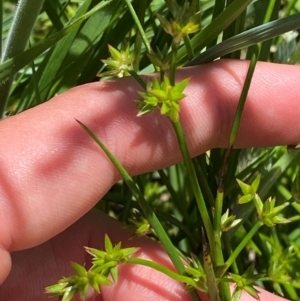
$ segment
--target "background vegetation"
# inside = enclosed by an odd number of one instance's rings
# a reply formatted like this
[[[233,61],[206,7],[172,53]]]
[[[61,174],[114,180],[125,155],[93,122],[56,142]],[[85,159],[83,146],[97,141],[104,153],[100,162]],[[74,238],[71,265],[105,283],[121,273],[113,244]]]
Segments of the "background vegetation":
[[[110,57],[109,45],[133,55],[132,68],[134,72],[148,73],[154,71],[149,51],[166,53],[172,49],[172,36],[163,30],[157,14],[163,15],[168,21],[172,15],[168,1],[158,0],[68,0],[24,0],[16,7],[15,1],[2,1],[2,40],[8,41],[1,50],[0,79],[0,114],[4,117],[19,113],[77,85],[99,80],[98,73],[108,72],[107,65],[101,61]],[[300,154],[296,151],[287,151],[285,147],[278,146],[274,148],[260,149],[231,150],[228,161],[228,150],[214,149],[193,159],[196,172],[210,219],[219,196],[219,179],[224,161],[228,166],[222,189],[222,204],[220,211],[222,215],[227,211],[242,222],[221,234],[222,255],[226,260],[237,248],[239,254],[230,265],[229,271],[250,281],[241,285],[251,287],[255,283],[292,300],[300,300],[300,237],[299,172]],[[201,27],[199,31],[193,33],[179,45],[175,65],[179,66],[205,63],[220,57],[240,59],[252,59],[254,63],[258,60],[281,63],[300,64],[299,34],[300,20],[300,2],[295,0],[261,0],[257,1],[245,0],[200,0],[195,2],[198,12],[197,19]],[[190,182],[190,175],[183,163],[167,169],[135,177],[134,181],[150,207],[156,214],[172,242],[184,256],[199,254],[199,265],[202,260],[202,249],[208,245],[200,231],[204,227]],[[97,207],[123,222],[136,224],[140,235],[157,236],[140,204],[136,200],[135,193],[122,181],[113,187]],[[255,183],[252,191],[241,183],[242,192],[235,178],[251,185],[259,173],[261,177],[258,193],[263,203],[269,196],[276,197],[276,206],[286,207],[283,212],[290,224],[266,225],[258,229],[255,235],[247,240],[243,249],[238,247],[243,240],[255,227],[259,219],[255,202],[240,205],[238,201],[243,195],[254,194],[257,188]],[[213,272],[221,274],[222,264],[213,266]],[[179,6],[189,1],[178,1]]]

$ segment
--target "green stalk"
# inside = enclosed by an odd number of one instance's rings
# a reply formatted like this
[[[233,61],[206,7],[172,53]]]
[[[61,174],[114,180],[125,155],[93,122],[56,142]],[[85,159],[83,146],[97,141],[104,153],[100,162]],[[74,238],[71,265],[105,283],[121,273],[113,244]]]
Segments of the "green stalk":
[[[183,130],[179,122],[172,122],[178,141],[184,161],[189,177],[191,181],[191,186],[195,196],[199,211],[201,215],[206,232],[208,236],[210,247],[213,252],[213,258],[215,254],[215,247],[213,241],[213,231],[211,223],[209,216],[203,196],[201,191],[193,164],[187,146],[186,141]],[[178,49],[177,45],[173,41],[172,46],[172,53],[170,75],[170,81],[171,85],[175,85],[176,70],[177,62],[177,49]]]
[[[225,156],[218,185],[217,195],[215,208],[214,225],[214,234],[216,246],[216,252],[215,261],[217,266],[222,266],[224,263],[224,259],[222,251],[221,238],[221,220],[223,205],[224,189],[224,185],[223,181],[228,167],[228,161],[231,151],[236,139],[240,124],[242,114],[248,93],[255,68],[259,52],[259,51],[254,52],[252,57],[241,95],[235,115],[234,121],[232,127],[229,140],[229,146],[225,154]],[[230,293],[228,283],[224,282],[220,282],[220,288],[221,294],[224,300],[230,300]],[[230,258],[234,257],[234,253],[236,250],[231,254]],[[237,254],[241,253],[239,251]]]
[[[292,0],[287,3],[287,8],[286,8],[284,13],[284,17],[291,15],[291,12],[292,10],[295,6],[298,0]]]
[[[223,199],[224,193],[218,190],[217,193],[215,205],[214,220],[214,236],[216,248],[216,250],[215,265],[219,266],[224,264],[224,259],[222,251],[221,236],[221,222],[223,203]]]
[[[179,282],[184,283],[191,286],[192,287],[197,288],[197,284],[196,283],[192,278],[185,276],[179,274],[155,262],[139,258],[133,257],[131,257],[126,260],[126,263],[133,264],[137,264],[149,267],[162,273]]]
[[[214,224],[214,234],[216,245],[216,249],[215,266],[224,266],[224,258],[222,250],[221,235],[221,220],[223,207],[224,191],[224,180],[227,169],[229,156],[231,149],[231,147],[226,151],[221,172],[218,183],[217,193],[215,205]],[[226,301],[230,301],[231,296],[229,286],[227,282],[220,282],[219,285],[220,293],[222,300]]]
[[[214,266],[213,262],[212,261],[210,249],[208,245],[204,231],[203,227],[202,229],[202,235],[203,255],[203,260],[204,270],[206,274],[207,278],[207,283],[209,296],[211,301],[220,301],[220,295],[218,291],[218,287],[215,275]]]
[[[139,34],[140,34],[146,48],[149,53],[151,53],[151,47],[144,30],[142,25],[141,24],[139,19],[132,5],[130,0],[125,0],[125,1],[137,27]]]
[[[180,274],[185,274],[186,271],[183,263],[177,251],[153,210],[144,197],[137,186],[122,165],[113,155],[105,145],[87,126],[80,122],[81,121],[76,120],[79,124],[91,137],[101,148],[114,165],[121,175],[131,191],[133,195],[136,199],[146,218],[149,222],[155,233],[162,244],[174,265]],[[199,298],[195,291],[190,291],[193,300],[198,301]]]
[[[217,193],[215,205],[214,220],[214,232],[217,233],[218,233],[218,238],[220,238],[221,226],[222,209],[223,205],[223,192],[220,192],[218,189]],[[221,247],[221,244],[218,246]],[[216,242],[217,244],[219,243],[217,242]],[[220,241],[219,242],[220,244]]]
[[[223,205],[224,191],[218,189],[217,192],[216,200],[215,205],[214,220],[214,234],[216,249],[215,260],[215,264],[216,266],[220,266],[224,265],[224,258],[222,250],[221,235],[221,221]],[[229,287],[228,283],[224,282],[220,282],[219,285],[221,300],[226,301],[230,301],[231,296]]]
[[[242,115],[247,97],[250,87],[252,79],[257,62],[260,53],[261,47],[261,43],[259,43],[256,50],[253,52],[248,70],[242,91],[236,111],[231,131],[229,141],[229,146],[226,158],[227,160],[229,156],[231,149],[233,146],[235,142],[240,125]],[[275,4],[275,0],[274,0],[269,3],[267,13],[264,20],[264,24],[270,20]],[[223,168],[226,170],[227,168],[228,167]]]
[[[242,92],[240,98],[235,115],[230,135],[229,142],[229,147],[232,147],[235,142],[240,124],[241,118],[242,118],[242,114],[245,104],[246,100],[249,90],[251,82],[254,72],[259,54],[259,46],[255,52],[253,53],[248,70],[244,84]]]
[[[134,78],[141,87],[145,90],[147,89],[146,83],[143,80],[134,70],[128,70],[129,74]]]
[[[4,48],[3,53],[1,57],[1,63],[13,57],[18,54],[22,53],[26,46],[30,36],[32,29],[37,18],[43,3],[43,0],[20,0],[17,7],[14,17]],[[6,109],[11,86],[13,82],[14,76],[12,76],[0,85],[0,118],[5,116]]]
[[[252,229],[251,229],[240,243],[235,249],[231,255],[225,263],[225,267],[226,268],[222,269],[222,273],[220,276],[220,277],[224,275],[224,274],[228,269],[234,262],[237,257],[250,241],[255,234],[256,234],[263,224],[263,222],[261,221],[257,221],[257,222]]]
[[[216,256],[216,249],[215,245],[213,228],[211,222],[207,209],[200,187],[197,178],[196,174],[187,146],[186,141],[182,127],[179,122],[172,122],[178,141],[187,171],[193,192],[196,199],[197,205],[207,234],[210,247],[211,248],[214,260]]]
[[[170,74],[169,78],[170,80],[170,84],[173,86],[175,86],[176,68],[177,66],[177,46],[173,41],[172,46],[172,54],[171,59]]]

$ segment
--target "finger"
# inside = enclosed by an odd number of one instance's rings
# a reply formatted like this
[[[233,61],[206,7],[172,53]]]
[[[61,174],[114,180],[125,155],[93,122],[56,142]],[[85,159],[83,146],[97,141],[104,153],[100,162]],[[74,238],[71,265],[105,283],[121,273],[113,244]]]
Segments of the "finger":
[[[93,210],[86,215],[66,230],[52,239],[34,248],[22,251],[12,253],[12,271],[6,280],[0,287],[0,300],[18,300],[21,295],[23,301],[45,300],[49,300],[49,296],[44,294],[44,288],[55,283],[64,276],[74,274],[70,267],[71,261],[86,265],[88,267],[91,259],[84,250],[83,246],[88,246],[103,249],[104,234],[108,234],[114,245],[122,241],[122,247],[139,247],[141,248],[136,255],[142,258],[146,258],[157,262],[163,265],[173,269],[169,259],[159,243],[146,238],[130,239],[134,231],[97,210]],[[131,295],[134,291],[137,293],[136,300],[147,300],[142,296],[158,295],[164,291],[164,296],[155,300],[189,300],[188,295],[182,285],[181,285],[164,275],[149,268],[140,266],[137,269],[130,265],[126,267],[122,265],[120,268],[120,272],[118,284],[109,288],[103,288],[102,300],[135,300]],[[116,294],[116,298],[110,297],[115,291],[120,289],[120,293]],[[98,296],[95,292],[90,295],[90,299]],[[167,286],[160,288],[162,283]],[[126,294],[123,293],[126,287]]]
[[[8,278],[0,287],[0,300],[19,300],[21,295],[23,301],[38,301],[49,300],[49,296],[44,293],[44,288],[55,283],[64,276],[68,276],[74,274],[70,267],[70,261],[85,264],[88,268],[91,259],[84,250],[83,245],[103,249],[104,234],[108,234],[114,244],[122,241],[122,247],[140,247],[140,251],[137,252],[136,256],[154,261],[172,269],[172,265],[160,244],[147,238],[131,239],[132,229],[126,227],[117,221],[96,210],[93,210],[63,232],[51,240],[37,247],[28,250],[12,253],[12,270]],[[106,301],[110,300],[119,301],[138,301],[142,300],[173,301],[191,301],[190,297],[183,285],[159,272],[147,267],[135,265],[124,264],[119,267],[119,278],[116,284],[102,287],[101,296],[91,290],[87,301],[92,300]],[[260,301],[281,301],[285,300],[270,293],[261,290]],[[256,300],[245,293],[240,301],[254,301]],[[206,297],[202,295],[203,301],[209,301]]]
[[[73,119],[76,118],[89,126],[106,144],[132,175],[164,167],[177,162],[181,159],[175,135],[169,121],[157,112],[140,118],[136,117],[137,112],[135,99],[139,98],[137,92],[140,88],[130,79],[126,78],[118,81],[90,84],[73,89],[44,104],[1,122],[0,130],[1,148],[1,184],[0,188],[2,225],[0,231],[0,244],[3,250],[17,250],[34,246],[52,237],[67,227],[91,208],[103,195],[119,177],[111,163]],[[186,91],[187,97],[182,102],[181,119],[187,136],[191,154],[196,155],[210,148],[226,145],[232,120],[248,66],[248,62],[236,61],[220,61],[179,72],[179,77],[191,77],[190,84]],[[256,146],[292,143],[300,139],[299,107],[298,105],[299,67],[259,63],[256,70],[246,106],[237,145],[239,147],[252,145]],[[8,256],[2,250],[2,256]]]

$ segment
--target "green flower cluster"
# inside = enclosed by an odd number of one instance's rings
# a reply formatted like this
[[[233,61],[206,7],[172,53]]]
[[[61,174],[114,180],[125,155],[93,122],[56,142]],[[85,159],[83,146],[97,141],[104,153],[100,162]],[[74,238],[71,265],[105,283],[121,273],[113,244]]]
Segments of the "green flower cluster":
[[[247,202],[253,201],[257,211],[258,217],[263,223],[263,224],[267,226],[272,227],[276,224],[288,223],[290,221],[278,214],[290,204],[287,202],[275,207],[276,199],[274,198],[269,198],[263,203],[261,199],[257,193],[256,193],[258,189],[260,181],[260,176],[257,176],[255,180],[249,185],[237,179],[237,181],[244,195],[239,199],[239,204],[249,203]]]
[[[119,77],[128,76],[130,75],[129,71],[133,70],[134,56],[130,50],[128,46],[124,51],[120,51],[113,47],[114,46],[109,45],[109,50],[111,57],[105,60],[101,61],[106,65],[109,70],[105,72],[97,74],[101,77],[110,76],[115,76]]]
[[[57,283],[46,288],[46,293],[56,296],[60,296],[60,301],[70,301],[78,292],[82,300],[84,301],[88,290],[90,286],[100,294],[100,285],[109,285],[113,282],[108,278],[110,275],[115,283],[118,278],[118,270],[117,266],[127,261],[130,256],[138,250],[138,248],[121,248],[121,243],[119,243],[115,246],[113,246],[111,241],[107,235],[105,237],[105,251],[87,247],[86,250],[93,258],[91,268],[88,270],[83,266],[77,263],[72,263],[72,267],[76,274],[62,279]]]
[[[170,83],[169,78],[165,76],[161,82],[156,78],[149,82],[147,84],[146,92],[139,92],[143,100],[139,101],[139,110],[138,117],[152,112],[157,106],[160,110],[161,114],[169,117],[172,121],[177,122],[179,121],[179,112],[180,110],[179,101],[185,97],[184,90],[189,83],[189,79],[185,79],[181,81],[173,86]]]
[[[254,286],[257,283],[255,282],[263,276],[259,274],[254,274],[254,264],[253,264],[249,266],[249,267],[244,273],[243,275],[239,275],[230,273],[230,276],[229,281],[233,281],[234,282],[236,286],[233,292],[232,297],[232,301],[239,301],[242,294],[244,290],[245,291],[254,298],[258,300],[259,300],[258,291]]]
[[[173,37],[173,42],[177,45],[179,45],[182,39],[189,34],[197,32],[200,28],[200,15],[197,9],[197,1],[185,1],[183,6],[181,6],[174,0],[166,0],[167,5],[172,13],[173,18],[169,21],[162,15],[158,15],[158,18],[164,30],[168,33]]]

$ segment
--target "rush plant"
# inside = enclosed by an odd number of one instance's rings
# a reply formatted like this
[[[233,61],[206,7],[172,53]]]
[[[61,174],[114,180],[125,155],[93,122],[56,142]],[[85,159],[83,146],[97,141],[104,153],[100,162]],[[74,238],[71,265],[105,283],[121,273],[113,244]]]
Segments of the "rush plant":
[[[239,0],[232,1],[194,0],[134,0],[36,1],[35,12],[28,14],[33,4],[28,1],[20,1],[17,11],[11,11],[10,1],[4,1],[6,12],[3,23],[3,30],[8,45],[2,52],[0,70],[0,104],[2,117],[18,113],[74,86],[95,80],[96,73],[103,81],[113,77],[131,76],[140,84],[139,97],[136,101],[139,119],[157,110],[173,125],[184,162],[163,170],[132,178],[101,140],[81,120],[76,121],[108,156],[124,179],[96,206],[124,222],[136,225],[136,236],[148,235],[160,241],[174,265],[176,272],[154,262],[136,257],[137,248],[122,248],[121,242],[114,245],[109,237],[105,236],[104,251],[87,247],[86,252],[93,257],[89,270],[83,263],[72,263],[74,275],[67,276],[46,288],[46,292],[64,301],[70,301],[77,294],[84,300],[89,288],[101,293],[101,287],[118,281],[118,267],[122,264],[136,264],[150,267],[186,285],[193,300],[201,300],[198,291],[208,295],[211,301],[238,301],[243,291],[258,299],[257,285],[293,300],[300,299],[300,282],[297,278],[299,265],[295,260],[300,254],[299,230],[296,223],[300,220],[299,189],[299,152],[280,146],[270,149],[257,149],[235,150],[234,146],[251,81],[258,60],[298,64],[300,60],[297,30],[300,26],[300,8],[296,1],[288,0],[282,4],[279,0],[263,1]],[[176,71],[182,67],[205,63],[220,58],[249,59],[250,64],[232,126],[227,149],[214,149],[191,159],[180,118],[180,109],[189,77],[176,82]],[[35,28],[25,35],[19,34],[24,24]],[[153,71],[157,72],[149,78],[143,74]],[[29,23],[24,23],[29,17],[33,19]],[[8,31],[8,24],[12,24],[12,29]],[[231,294],[230,285],[234,287]]]

